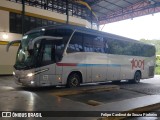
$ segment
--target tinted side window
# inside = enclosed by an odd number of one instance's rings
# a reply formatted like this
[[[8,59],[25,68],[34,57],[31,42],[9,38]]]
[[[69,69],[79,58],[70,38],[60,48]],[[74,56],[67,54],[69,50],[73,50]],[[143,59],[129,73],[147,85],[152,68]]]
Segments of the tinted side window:
[[[57,40],[45,41],[46,40],[42,41],[42,45],[41,52],[42,60],[41,64],[42,66],[44,65],[48,65],[53,63],[58,62],[60,61],[63,53],[64,46],[63,41],[58,40],[56,41]]]
[[[109,49],[108,40],[110,38],[104,37],[104,49],[105,53],[109,53]]]
[[[124,41],[123,42],[125,46],[124,47],[124,55],[131,55],[136,56],[137,55],[137,51],[135,47],[135,43]]]
[[[155,47],[151,46],[147,46],[149,45],[145,46],[145,44],[142,48],[142,52],[143,56],[147,57],[151,57],[155,55]]]
[[[112,54],[124,55],[139,56],[150,57],[155,55],[155,48],[152,46],[142,44],[138,43],[135,43],[127,41],[117,40],[109,38],[107,38],[108,47],[108,51],[110,51],[107,53]]]
[[[45,43],[43,50],[42,59],[42,65],[47,65],[53,63],[53,60],[51,55],[52,51],[52,46],[54,46],[50,43],[52,42],[48,43]]]
[[[83,45],[84,47],[84,51],[87,52],[93,52],[93,42],[94,36],[92,35],[84,34]]]
[[[124,54],[124,50],[125,44],[124,45],[123,41],[119,41],[114,39],[108,39],[108,43],[109,51],[110,54],[116,54],[123,55]]]
[[[84,43],[83,41],[84,45],[83,43],[84,47],[84,51],[87,52],[92,52],[105,53],[105,43],[103,37],[93,35],[85,34],[84,35]]]
[[[93,46],[94,52],[96,52],[105,53],[105,49],[104,49],[105,47],[105,43],[103,37],[99,37],[95,36],[93,40]]]
[[[83,52],[83,45],[82,47],[83,41],[83,37],[82,33],[80,33],[76,32],[73,36],[69,44],[67,49],[67,53],[78,52]]]

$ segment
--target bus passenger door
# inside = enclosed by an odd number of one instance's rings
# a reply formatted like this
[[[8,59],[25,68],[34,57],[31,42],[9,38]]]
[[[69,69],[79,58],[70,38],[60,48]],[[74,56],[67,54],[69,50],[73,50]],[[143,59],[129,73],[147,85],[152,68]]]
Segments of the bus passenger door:
[[[39,82],[41,86],[57,85],[59,84],[59,81],[57,80],[56,71],[56,62],[53,56],[54,55],[56,55],[52,52],[54,52],[53,49],[55,49],[55,45],[53,41],[43,41],[43,46],[41,50],[41,68],[40,66],[39,70],[41,73],[39,75],[39,80],[40,80]]]

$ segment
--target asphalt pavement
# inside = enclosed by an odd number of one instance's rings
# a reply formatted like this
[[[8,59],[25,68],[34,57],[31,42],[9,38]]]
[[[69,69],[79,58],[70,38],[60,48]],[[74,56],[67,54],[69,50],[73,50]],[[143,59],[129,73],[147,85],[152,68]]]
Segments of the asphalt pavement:
[[[57,111],[61,111],[59,114],[68,111],[69,116],[59,117],[55,115],[54,119],[61,120],[82,120],[80,119],[87,120],[95,120],[103,118],[101,115],[101,111],[104,112],[111,112],[115,111],[120,112],[138,108],[152,104],[158,104],[160,101],[160,76],[155,76],[154,78],[143,80],[138,84],[131,84],[126,81],[124,81],[119,84],[112,84],[111,82],[100,84],[91,84],[83,85],[78,88],[70,89],[62,87],[54,87],[32,88],[28,88],[16,85],[14,81],[12,76],[0,76],[0,111],[28,111],[32,112],[37,111],[47,111],[54,112],[51,117],[45,118],[47,117],[40,118],[47,120],[52,118]],[[136,117],[132,118],[126,118],[132,120],[139,120],[146,119],[146,117]],[[5,120],[22,119],[21,117],[16,118],[0,118]],[[147,120],[152,119],[150,120],[158,119],[158,117],[147,117]],[[23,118],[23,120],[28,119],[32,120],[37,118]],[[79,117],[74,117],[77,113]],[[87,111],[88,112],[83,114],[83,111]],[[90,114],[87,117],[86,114]]]

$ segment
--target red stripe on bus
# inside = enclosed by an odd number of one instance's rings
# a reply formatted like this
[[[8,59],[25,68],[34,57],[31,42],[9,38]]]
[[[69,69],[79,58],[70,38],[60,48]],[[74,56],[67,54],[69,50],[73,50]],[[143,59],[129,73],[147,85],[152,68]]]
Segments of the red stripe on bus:
[[[75,63],[56,63],[57,66],[77,66],[77,64]]]

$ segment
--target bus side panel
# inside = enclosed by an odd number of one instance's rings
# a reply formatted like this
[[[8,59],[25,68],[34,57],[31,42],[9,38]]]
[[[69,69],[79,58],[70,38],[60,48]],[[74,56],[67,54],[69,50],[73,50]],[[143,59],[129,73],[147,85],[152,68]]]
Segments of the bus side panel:
[[[154,57],[148,58],[150,57],[146,57],[130,56],[132,57],[128,56],[122,56],[121,61],[122,59],[121,72],[121,78],[124,79],[133,79],[134,77],[134,75],[136,71],[140,71],[141,73],[141,78],[143,79],[152,77],[148,75],[150,75],[150,72],[154,73],[153,72],[149,70],[152,68],[154,69],[155,63]]]
[[[92,77],[92,82],[95,82],[106,81],[107,71],[107,56],[106,54],[98,53],[85,53],[86,55],[86,59],[87,69],[90,69],[91,71],[92,76],[91,79]]]
[[[40,86],[44,86],[57,85],[61,85],[62,82],[61,79],[57,79],[59,78],[57,77],[61,75],[56,75],[56,70],[55,72],[56,68],[55,70],[56,67],[55,66],[57,65],[53,64],[49,64],[51,65],[47,65],[39,68],[39,71],[43,71],[45,72],[41,72],[39,75],[39,82]]]
[[[135,72],[136,71],[132,70],[132,65],[131,60],[132,62],[133,57],[121,55],[120,57],[119,55],[119,59],[121,64],[121,69],[120,76],[121,80],[127,80],[135,78],[134,77]]]
[[[120,80],[120,73],[121,63],[120,65],[121,60],[118,58],[116,57],[119,55],[114,55],[108,54],[108,67],[107,76],[107,80]]]
[[[84,53],[72,53],[64,55],[62,61],[56,64],[58,64],[58,65],[63,67],[62,74],[62,84],[66,84],[67,83],[67,79],[70,73],[73,72],[77,72],[77,71],[81,73],[82,74],[82,78],[83,82],[92,82],[90,81],[89,81],[85,78],[87,78],[87,74],[86,76],[87,71],[85,61],[85,57]]]
[[[121,59],[121,79],[133,79],[136,71],[140,71],[141,73],[141,77],[144,78],[149,78],[148,73],[148,68],[149,70],[148,64],[149,58],[144,57],[132,56],[121,56],[120,61]]]
[[[155,56],[151,57],[150,58],[148,57],[144,58],[144,69],[142,73],[142,79],[144,79],[154,77],[155,61],[157,60],[155,60]]]

